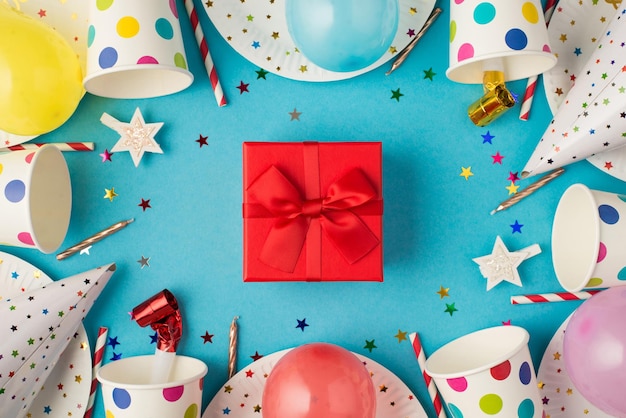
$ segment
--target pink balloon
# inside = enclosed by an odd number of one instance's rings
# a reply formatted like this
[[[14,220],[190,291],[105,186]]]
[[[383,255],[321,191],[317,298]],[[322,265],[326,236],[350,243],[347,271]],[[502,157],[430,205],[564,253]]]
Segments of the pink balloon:
[[[565,360],[566,370],[575,386],[585,399],[608,414],[615,416],[626,416],[626,397],[623,392],[626,385],[626,331],[623,314],[626,309],[626,287],[617,286],[600,292],[583,303],[573,314],[566,328],[564,339],[563,356]]]
[[[326,343],[309,343],[293,349],[283,356],[273,368],[266,382],[262,398],[263,418],[287,417],[292,418],[346,418],[350,417],[367,418],[374,418],[376,410],[375,390],[369,373],[362,362],[351,352],[341,347]]]

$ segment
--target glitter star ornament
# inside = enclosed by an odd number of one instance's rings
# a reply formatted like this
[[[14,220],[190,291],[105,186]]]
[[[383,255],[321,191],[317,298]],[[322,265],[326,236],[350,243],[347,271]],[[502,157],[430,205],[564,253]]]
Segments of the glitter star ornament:
[[[103,124],[116,131],[120,134],[120,138],[111,150],[112,153],[125,151],[129,151],[135,167],[138,167],[139,163],[145,152],[157,153],[162,154],[163,152],[154,137],[163,125],[163,122],[153,123],[146,123],[139,108],[136,108],[130,123],[121,122],[104,112],[100,120]]]
[[[4,325],[0,330],[0,417],[22,418],[26,415],[32,403],[52,371],[54,366],[72,339],[82,321],[116,269],[115,264],[110,264],[63,279],[0,301],[0,317]]]
[[[479,265],[480,272],[487,281],[487,292],[501,282],[506,281],[521,287],[522,283],[517,268],[524,260],[540,253],[542,253],[538,244],[534,244],[521,250],[512,252],[508,250],[499,235],[497,237],[491,254],[475,258],[472,260]]]

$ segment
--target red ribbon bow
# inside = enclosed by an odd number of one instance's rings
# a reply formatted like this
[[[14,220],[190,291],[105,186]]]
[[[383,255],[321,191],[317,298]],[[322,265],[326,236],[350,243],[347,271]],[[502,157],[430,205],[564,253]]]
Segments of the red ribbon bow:
[[[320,227],[347,262],[353,264],[366,255],[379,244],[379,240],[375,235],[353,210],[371,202],[381,203],[378,199],[378,194],[365,175],[360,169],[354,168],[328,187],[325,197],[308,200],[303,199],[299,191],[275,166],[271,166],[246,189],[251,203],[259,204],[270,214],[262,215],[251,210],[244,216],[251,217],[271,217],[276,218],[262,247],[259,259],[266,264],[285,272],[293,272],[305,242],[311,223],[319,220]],[[307,260],[307,263],[316,263],[321,266],[321,250],[315,250],[317,260]],[[319,248],[321,243],[310,242],[306,245],[315,245]]]

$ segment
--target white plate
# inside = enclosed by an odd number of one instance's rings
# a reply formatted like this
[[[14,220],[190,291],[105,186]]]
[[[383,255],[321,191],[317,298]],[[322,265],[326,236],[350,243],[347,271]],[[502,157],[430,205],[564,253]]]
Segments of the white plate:
[[[545,413],[551,418],[600,418],[611,417],[591,404],[579,393],[570,379],[565,369],[565,362],[563,354],[563,342],[565,330],[571,315],[563,323],[556,332],[545,351],[538,372],[537,379],[539,383],[541,396],[543,400]]]
[[[285,0],[250,0],[246,1],[236,0],[212,0],[203,2],[207,14],[224,39],[240,54],[254,64],[277,75],[296,80],[321,82],[348,79],[374,69],[395,57],[415,37],[408,34],[411,29],[414,35],[418,33],[428,18],[435,5],[435,0],[399,0],[399,15],[398,30],[389,50],[373,64],[361,70],[350,72],[333,72],[320,68],[305,58],[297,49],[289,33],[285,17]]]
[[[75,336],[53,369],[39,394],[31,405],[28,417],[32,418],[69,417],[80,417],[84,415],[89,396],[91,381],[91,352],[87,336],[83,325],[81,324]],[[0,300],[14,296],[22,292],[42,286],[53,281],[45,273],[26,262],[8,253],[0,252]]]
[[[90,1],[84,0],[4,0],[6,3],[32,17],[49,25],[55,29],[65,38],[76,53],[79,59],[84,75],[86,68],[87,42],[88,20],[88,8]],[[0,130],[0,148],[20,144],[31,140],[37,136],[28,136],[16,135]]]
[[[605,0],[560,0],[551,17],[548,27],[548,34],[552,50],[558,57],[558,61],[555,67],[543,74],[544,87],[550,110],[554,114],[573,85],[572,77],[577,75],[597,47],[597,43],[617,10],[613,4]],[[610,175],[626,182],[626,148],[623,147],[591,156],[587,160],[594,166]]]
[[[261,405],[262,394],[266,379],[276,362],[290,350],[288,349],[265,356],[246,367],[233,376],[214,397],[205,410],[201,418],[223,418],[226,414],[230,418],[262,418],[262,412],[255,412],[255,406]],[[364,362],[372,377],[377,397],[376,418],[428,418],[418,399],[397,376],[380,364],[364,356],[354,353],[360,360]]]

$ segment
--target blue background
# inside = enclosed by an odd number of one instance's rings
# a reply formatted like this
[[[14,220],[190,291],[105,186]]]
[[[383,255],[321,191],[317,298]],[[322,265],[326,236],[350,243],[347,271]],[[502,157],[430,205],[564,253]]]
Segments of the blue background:
[[[60,128],[37,141],[94,141],[97,150],[87,153],[65,153],[72,179],[73,203],[71,223],[61,250],[123,219],[134,218],[134,224],[94,245],[89,255],[75,255],[62,261],[36,251],[9,247],[3,249],[37,266],[57,280],[113,261],[119,268],[84,322],[92,345],[99,326],[107,326],[120,345],[106,348],[105,364],[116,354],[125,357],[154,353],[150,329],[141,329],[127,314],[133,307],[166,287],[174,293],[182,307],[184,330],[178,353],[200,358],[208,364],[203,409],[227,379],[228,331],[233,316],[239,316],[239,370],[251,362],[255,352],[266,354],[312,341],[328,341],[372,358],[399,376],[418,396],[430,416],[434,414],[409,341],[396,339],[398,332],[419,332],[427,355],[456,337],[509,320],[531,332],[530,346],[536,369],[551,336],[580,302],[511,306],[510,295],[562,291],[555,277],[550,254],[551,222],[560,196],[568,186],[579,181],[594,189],[626,193],[626,184],[598,170],[586,161],[567,166],[565,174],[512,208],[490,216],[490,211],[508,197],[509,172],[520,172],[551,119],[541,84],[538,88],[529,122],[519,121],[519,105],[486,128],[475,127],[466,115],[467,106],[482,94],[482,86],[455,84],[446,78],[449,16],[447,1],[436,2],[444,11],[401,67],[389,76],[384,75],[391,63],[349,80],[326,83],[297,82],[272,74],[258,79],[257,68],[232,49],[213,27],[200,4],[196,3],[229,105],[217,107],[187,18],[180,18],[189,66],[195,77],[192,87],[171,96],[140,100],[115,100],[86,95],[72,118]],[[384,222],[384,283],[242,283],[241,150],[243,141],[304,141],[383,141]],[[104,112],[127,123],[138,106],[147,122],[165,122],[156,139],[165,154],[146,153],[136,169],[128,153],[115,153],[110,162],[103,162],[99,154],[114,147],[119,135],[98,121]],[[511,251],[538,243],[544,252],[521,263],[522,289],[505,282],[486,292],[486,282],[472,258],[489,254],[498,234]],[[526,81],[508,82],[509,88],[522,96]],[[118,195],[112,202],[102,196],[112,187]],[[101,399],[97,398],[96,417],[104,417]],[[461,168],[471,166],[472,177],[460,177]],[[440,285],[449,289],[449,297],[439,298]],[[150,199],[151,209],[141,210],[141,199]],[[137,259],[149,256],[149,267],[142,268]],[[208,147],[196,142],[200,135],[208,136]],[[537,179],[519,180],[520,190]],[[504,157],[500,165],[492,161],[497,151]],[[214,335],[211,343],[203,343],[204,332]],[[457,311],[446,313],[446,304],[454,303]],[[299,120],[290,120],[294,107],[300,113]],[[399,100],[392,99],[392,89],[403,93]],[[237,89],[241,82],[249,84],[247,93]],[[429,68],[436,73],[432,80],[424,77]],[[512,226],[516,221],[524,226],[514,234]],[[374,340],[375,349],[365,349],[366,341]],[[482,141],[487,132],[494,137],[490,143]],[[303,318],[309,326],[296,328]]]

